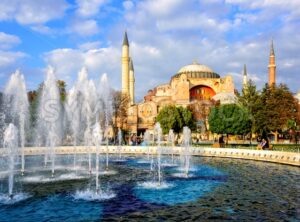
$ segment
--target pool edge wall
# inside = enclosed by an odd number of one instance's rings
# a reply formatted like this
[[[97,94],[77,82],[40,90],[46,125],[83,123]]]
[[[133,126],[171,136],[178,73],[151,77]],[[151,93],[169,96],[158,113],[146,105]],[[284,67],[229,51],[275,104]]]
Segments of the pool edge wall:
[[[232,158],[261,161],[285,164],[296,166],[300,167],[300,153],[276,151],[262,150],[241,149],[219,148],[195,147],[191,147],[191,155],[196,156],[213,157]],[[121,151],[122,154],[133,155],[146,155],[150,150],[150,154],[157,154],[157,146],[151,146],[150,147],[144,146],[122,146],[121,149],[117,146],[107,146],[103,145],[100,149],[100,153],[104,153],[117,154]],[[59,146],[54,149],[57,156],[58,155],[72,154],[74,153],[79,154],[96,153],[96,146],[85,147],[87,146]],[[47,147],[26,147],[24,151],[24,155],[42,155],[46,153]],[[176,155],[180,155],[181,151],[181,147],[162,147],[163,151],[161,152],[164,154],[171,154],[172,152]],[[6,156],[7,152],[7,149],[1,147],[0,152],[0,156]],[[19,153],[21,156],[21,148]]]

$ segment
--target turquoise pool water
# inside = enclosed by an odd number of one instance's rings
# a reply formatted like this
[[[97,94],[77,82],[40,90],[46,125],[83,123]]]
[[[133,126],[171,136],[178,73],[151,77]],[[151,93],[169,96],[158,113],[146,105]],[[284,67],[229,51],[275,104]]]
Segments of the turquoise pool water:
[[[199,221],[204,220],[240,220],[244,221],[281,220],[296,221],[300,219],[297,209],[299,205],[299,195],[297,191],[300,185],[299,168],[275,164],[251,161],[229,159],[193,157],[193,166],[187,178],[181,175],[180,166],[170,164],[163,167],[163,181],[160,187],[154,186],[157,178],[154,164],[152,172],[146,157],[126,157],[126,161],[120,162],[111,161],[109,168],[112,174],[101,174],[99,178],[102,193],[114,193],[108,198],[77,198],[77,193],[95,189],[95,174],[89,175],[87,171],[87,165],[85,156],[78,158],[80,163],[75,171],[72,166],[72,157],[62,156],[57,160],[58,168],[54,179],[49,179],[50,175],[49,170],[41,166],[43,162],[43,157],[31,157],[27,159],[28,168],[23,178],[17,171],[15,175],[15,192],[29,194],[28,198],[12,204],[0,204],[0,221],[119,221],[126,220],[130,221],[185,220]],[[2,159],[0,179],[0,193],[7,193],[7,176],[5,172],[5,162]],[[101,159],[100,166],[104,167],[104,159]],[[166,163],[170,159],[164,159]]]

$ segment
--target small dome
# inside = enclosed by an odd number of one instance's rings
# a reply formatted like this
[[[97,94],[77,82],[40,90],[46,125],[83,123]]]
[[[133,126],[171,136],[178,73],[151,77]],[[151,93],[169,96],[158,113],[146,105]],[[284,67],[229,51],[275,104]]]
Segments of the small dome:
[[[213,70],[209,67],[205,65],[201,64],[200,64],[196,61],[195,60],[192,64],[188,65],[185,66],[180,69],[177,73],[179,74],[179,73],[196,72],[204,72],[209,73],[209,72],[213,73]]]
[[[200,64],[196,61],[195,60],[192,64],[184,66],[180,69],[179,70],[172,78],[176,78],[178,77],[182,74],[186,74],[187,76],[187,78],[220,78],[220,76],[216,73],[209,67],[205,65],[201,64]]]

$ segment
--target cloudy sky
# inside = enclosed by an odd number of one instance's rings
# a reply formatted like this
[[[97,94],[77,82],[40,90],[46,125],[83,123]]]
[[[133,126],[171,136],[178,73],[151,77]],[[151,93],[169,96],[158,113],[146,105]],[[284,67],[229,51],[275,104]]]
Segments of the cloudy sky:
[[[287,84],[293,92],[297,92],[300,88],[300,0],[294,0],[129,0],[125,1],[119,0],[0,0],[0,90],[4,87],[11,73],[19,68],[25,76],[28,89],[34,89],[43,81],[45,74],[45,69],[49,64],[55,67],[57,77],[66,81],[69,88],[76,80],[78,71],[84,66],[88,69],[90,78],[98,80],[103,73],[107,73],[111,86],[116,89],[121,89],[121,48],[124,30],[128,32],[131,54],[135,66],[136,84],[136,93],[140,99],[151,88],[159,84],[168,82],[171,76],[177,72],[182,66],[189,64],[196,59],[199,63],[208,65],[216,72],[223,76],[230,74],[234,77],[236,88],[240,89],[242,77],[243,64],[247,64],[248,74],[260,88],[267,80],[267,66],[271,39],[274,39],[277,68],[277,81]]]

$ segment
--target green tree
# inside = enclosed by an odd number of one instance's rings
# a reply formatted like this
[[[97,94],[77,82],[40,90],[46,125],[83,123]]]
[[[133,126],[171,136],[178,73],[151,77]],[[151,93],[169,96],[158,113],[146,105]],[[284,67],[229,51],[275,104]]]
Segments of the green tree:
[[[187,127],[193,128],[194,124],[193,116],[191,111],[186,108],[181,107],[177,107],[173,105],[169,105],[162,108],[157,117],[157,120],[160,124],[162,128],[163,134],[167,134],[171,128],[172,129],[173,129],[175,133],[180,133],[182,130],[184,126],[189,126]]]
[[[225,105],[221,105],[213,108],[210,114],[208,119],[209,123],[209,130],[213,132],[213,133],[222,134],[231,135],[244,135],[250,132],[251,130],[251,124],[250,115],[248,111],[243,107],[235,104],[227,104]]]
[[[181,116],[182,122],[183,122],[183,126],[187,126],[192,130],[196,129],[195,128],[195,121],[193,117],[193,113],[187,108],[181,107],[177,107],[178,110]]]
[[[179,133],[183,126],[183,122],[180,114],[178,109],[174,105],[170,105],[163,108],[162,108],[157,116],[157,120],[160,124],[164,135],[168,133],[170,129],[173,129],[175,133]]]
[[[66,85],[65,81],[61,80],[57,80],[57,84],[60,94],[60,98],[62,102],[64,102],[66,98]]]
[[[270,87],[266,84],[262,91],[260,97],[257,111],[254,116],[256,123],[255,122],[256,127],[255,131],[261,133],[262,131],[271,132],[275,135],[275,142],[277,142],[277,138],[278,132],[288,127],[288,121],[291,120],[298,121],[299,113],[299,107],[298,102],[285,84],[280,84],[279,86],[273,85],[275,86]]]
[[[247,83],[246,87],[242,90],[241,94],[239,94],[237,95],[238,99],[238,104],[245,108],[248,112],[250,114],[251,126],[251,132],[253,132],[254,134],[256,127],[256,120],[254,117],[260,107],[260,96],[259,92],[256,87],[255,83],[251,80],[250,79]],[[250,138],[252,135],[252,133],[250,133]],[[250,141],[251,143],[251,138]]]
[[[247,83],[246,87],[242,90],[242,94],[238,94],[238,103],[242,106],[247,109],[252,116],[254,115],[258,108],[259,102],[260,97],[259,92],[256,88],[256,87],[255,83],[251,80],[250,79]]]

